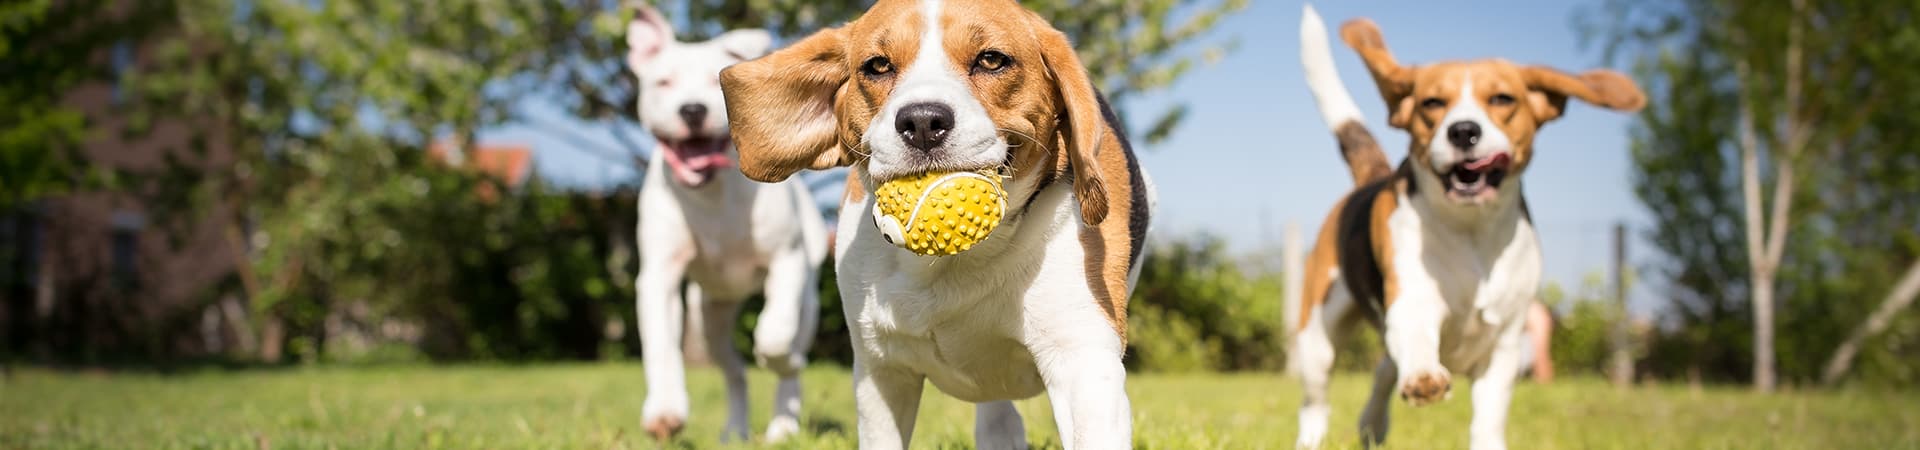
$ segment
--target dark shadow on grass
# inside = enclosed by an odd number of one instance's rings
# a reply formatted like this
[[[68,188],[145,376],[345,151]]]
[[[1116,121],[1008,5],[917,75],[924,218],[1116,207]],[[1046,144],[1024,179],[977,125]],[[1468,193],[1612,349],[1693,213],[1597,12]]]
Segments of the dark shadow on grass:
[[[835,418],[822,416],[807,417],[806,424],[807,431],[814,436],[824,436],[830,434],[847,436],[847,431],[846,424]]]

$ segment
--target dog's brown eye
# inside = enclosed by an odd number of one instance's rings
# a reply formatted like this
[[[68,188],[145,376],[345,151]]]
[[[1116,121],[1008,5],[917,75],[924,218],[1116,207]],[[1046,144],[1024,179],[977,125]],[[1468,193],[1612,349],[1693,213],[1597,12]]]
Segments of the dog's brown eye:
[[[1003,53],[997,51],[989,50],[980,53],[976,58],[974,62],[974,68],[976,71],[997,72],[1003,70],[1011,62],[1011,58]]]
[[[875,77],[886,75],[892,73],[893,67],[889,59],[880,56],[876,56],[867,60],[862,65],[861,69],[864,74],[868,76]]]
[[[1506,106],[1511,105],[1516,101],[1515,98],[1507,94],[1502,93],[1500,94],[1496,94],[1489,98],[1488,102],[1489,106]]]
[[[1420,107],[1427,109],[1434,109],[1446,107],[1446,101],[1437,97],[1431,97],[1423,100]]]

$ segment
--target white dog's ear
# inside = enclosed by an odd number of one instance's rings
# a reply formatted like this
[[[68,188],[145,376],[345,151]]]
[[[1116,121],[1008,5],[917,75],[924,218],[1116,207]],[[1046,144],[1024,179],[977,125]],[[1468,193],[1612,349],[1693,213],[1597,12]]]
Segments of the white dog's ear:
[[[648,6],[640,5],[635,8],[634,17],[627,26],[626,38],[629,48],[627,61],[630,68],[636,70],[645,65],[660,54],[666,43],[674,39],[674,31],[670,23],[656,10]]]
[[[771,46],[772,38],[768,31],[760,29],[743,29],[726,32],[713,40],[733,56],[742,61],[754,59],[765,55]]]

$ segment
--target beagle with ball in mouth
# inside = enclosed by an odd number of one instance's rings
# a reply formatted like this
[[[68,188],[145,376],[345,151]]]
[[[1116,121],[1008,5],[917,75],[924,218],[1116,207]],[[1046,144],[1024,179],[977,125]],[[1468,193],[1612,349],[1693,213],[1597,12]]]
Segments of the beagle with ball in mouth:
[[[923,385],[928,382],[949,395],[976,403],[976,440],[981,448],[1025,448],[1022,420],[1010,401],[1047,393],[1066,448],[1130,448],[1130,415],[1122,358],[1126,333],[1126,302],[1137,273],[1153,201],[1152,189],[1113,115],[1093,85],[1065,35],[1012,0],[880,0],[861,17],[841,27],[824,30],[768,56],[734,65],[721,74],[742,171],[750,178],[774,183],[800,170],[851,166],[834,248],[840,290],[854,348],[854,383],[861,448],[903,448],[910,442]],[[872,215],[878,186],[931,173],[978,171],[1003,173],[1005,215],[983,240],[952,256],[918,255],[884,238]]]
[[[1636,111],[1645,104],[1644,95],[1629,78],[1610,70],[1595,70],[1575,75],[1544,67],[1519,65],[1497,59],[1402,66],[1390,54],[1376,25],[1362,18],[1344,25],[1340,36],[1361,55],[1389,109],[1389,124],[1412,135],[1408,156],[1392,170],[1334,69],[1324,25],[1310,6],[1302,22],[1302,59],[1309,85],[1327,124],[1332,128],[1358,187],[1335,206],[1324,222],[1305,268],[1301,319],[1292,350],[1306,390],[1300,414],[1299,448],[1317,447],[1325,436],[1329,416],[1328,380],[1335,356],[1330,334],[1361,317],[1381,329],[1388,356],[1376,366],[1372,395],[1359,423],[1366,444],[1383,443],[1387,431],[1389,402],[1394,392],[1414,407],[1438,402],[1449,394],[1455,373],[1473,377],[1470,438],[1472,449],[1504,449],[1504,421],[1521,354],[1524,314],[1540,283],[1540,248],[1521,193],[1521,176],[1531,159],[1535,136],[1542,125],[1563,115],[1569,98],[1620,111]]]

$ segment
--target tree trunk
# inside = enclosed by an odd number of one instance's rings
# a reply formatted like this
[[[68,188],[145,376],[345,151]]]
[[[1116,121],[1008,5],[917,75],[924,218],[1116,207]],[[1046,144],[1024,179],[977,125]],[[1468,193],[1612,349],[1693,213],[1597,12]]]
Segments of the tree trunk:
[[[265,318],[265,322],[261,332],[259,357],[262,362],[270,364],[279,362],[284,353],[285,335],[285,326],[278,316],[270,314]]]
[[[1765,393],[1774,390],[1772,309],[1773,303],[1774,260],[1769,259],[1765,253],[1766,241],[1762,211],[1757,138],[1754,130],[1752,106],[1749,101],[1743,101],[1740,116],[1740,139],[1744,217],[1750,275],[1749,282],[1750,308],[1753,318],[1754,352],[1752,377],[1755,389]],[[1746,78],[1745,64],[1739,64],[1742,80]]]
[[[1802,107],[1804,84],[1803,40],[1806,0],[1793,0],[1785,54],[1783,94],[1783,124],[1768,142],[1769,160],[1775,171],[1771,211],[1762,211],[1759,149],[1752,98],[1752,76],[1745,60],[1736,63],[1736,75],[1741,87],[1741,100],[1739,132],[1742,169],[1743,201],[1750,272],[1750,292],[1754,322],[1753,388],[1761,392],[1773,392],[1777,386],[1774,339],[1775,280],[1783,256],[1795,179],[1794,165],[1813,134],[1809,132],[1811,122]],[[1761,218],[1769,212],[1770,218]]]
[[[1877,309],[1849,335],[1847,339],[1837,347],[1834,354],[1825,367],[1822,377],[1822,383],[1829,386],[1835,385],[1851,368],[1854,358],[1867,339],[1882,332],[1889,326],[1894,315],[1910,306],[1920,294],[1920,260],[1916,260],[1909,268]]]

